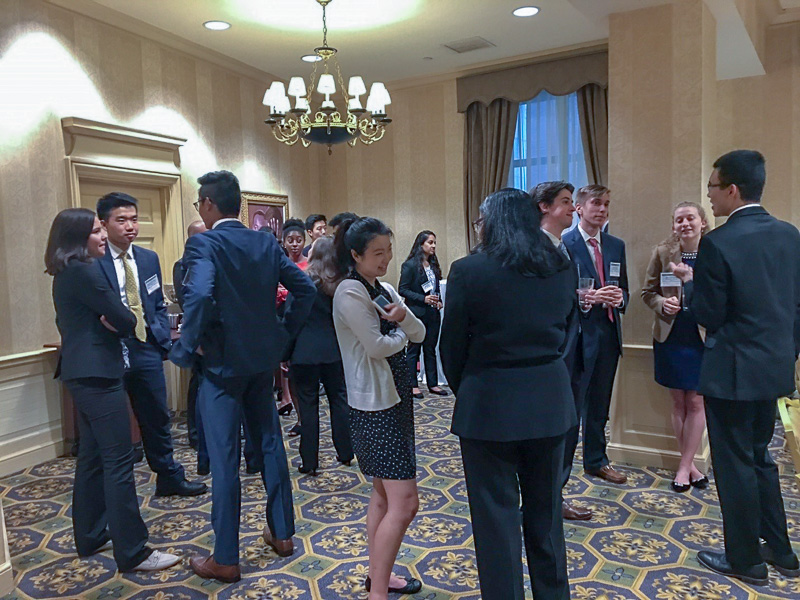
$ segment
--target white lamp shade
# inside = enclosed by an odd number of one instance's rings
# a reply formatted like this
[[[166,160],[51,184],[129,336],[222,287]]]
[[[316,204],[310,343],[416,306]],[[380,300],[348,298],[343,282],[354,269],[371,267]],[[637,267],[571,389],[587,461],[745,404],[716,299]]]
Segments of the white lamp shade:
[[[366,108],[368,112],[383,114],[385,109],[381,99],[378,94],[371,93],[367,100],[367,104]]]
[[[286,95],[286,92],[284,83],[279,81],[274,81],[271,85],[269,90],[272,94],[271,99],[276,100],[281,97]]]
[[[288,88],[288,94],[295,97],[306,96],[306,88],[304,80],[300,77],[291,77]]]
[[[349,79],[348,90],[348,95],[357,97],[366,93],[366,88],[364,83],[362,77],[358,76],[354,76]]]
[[[277,104],[276,108],[279,113],[284,113],[288,112],[291,108],[291,104],[289,98],[285,95],[277,99]]]
[[[295,109],[307,111],[309,110],[309,104],[307,99],[303,97],[298,97],[296,101]]]
[[[335,81],[333,75],[328,73],[325,73],[320,76],[319,81],[317,85],[317,91],[323,94],[330,94],[335,93],[336,89],[335,85]]]
[[[270,106],[274,103],[271,100],[272,95],[272,91],[271,88],[268,88],[265,93],[263,100],[262,99],[262,104],[266,106]]]
[[[363,108],[360,101],[357,97],[351,98],[348,103],[348,109],[352,111],[353,110],[360,110]]]
[[[371,85],[370,91],[370,97],[375,97],[377,101],[384,105],[389,104],[391,100],[387,90],[386,89],[384,84],[380,82],[376,82]]]

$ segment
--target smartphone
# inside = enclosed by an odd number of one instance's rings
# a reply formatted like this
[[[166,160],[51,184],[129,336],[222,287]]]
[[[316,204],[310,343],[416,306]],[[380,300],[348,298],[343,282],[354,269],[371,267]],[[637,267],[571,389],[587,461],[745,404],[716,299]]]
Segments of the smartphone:
[[[379,294],[372,302],[381,314],[388,315],[388,310],[387,312],[386,307],[392,304],[392,302],[388,300],[383,296]]]

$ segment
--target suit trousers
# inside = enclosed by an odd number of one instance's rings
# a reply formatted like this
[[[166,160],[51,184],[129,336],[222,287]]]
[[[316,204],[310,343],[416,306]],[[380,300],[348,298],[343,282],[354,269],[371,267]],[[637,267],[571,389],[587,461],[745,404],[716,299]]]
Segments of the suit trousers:
[[[497,442],[460,438],[462,455],[472,521],[482,600],[520,600],[524,598],[520,528],[524,539],[533,594],[535,600],[569,600],[569,590],[561,504],[561,487],[564,435],[555,437],[509,442]],[[522,498],[522,511],[520,511],[520,491]]]
[[[83,378],[64,381],[72,395],[78,412],[78,423],[81,440],[76,466],[72,512],[74,537],[77,551],[80,556],[89,556],[110,539],[113,543],[114,558],[120,571],[130,570],[148,557],[152,550],[147,547],[148,532],[140,514],[133,472],[133,448],[131,442],[128,404],[121,379]]]
[[[579,416],[583,421],[583,460],[584,470],[594,472],[609,464],[606,449],[607,443],[605,433],[605,427],[608,421],[614,381],[619,359],[619,347],[616,326],[608,320],[598,325],[599,334],[598,349],[593,365],[589,364],[581,385],[584,398],[582,405],[582,412]]]
[[[580,436],[580,430],[581,416],[584,410],[585,392],[581,370],[582,360],[581,353],[582,355],[581,345],[577,344],[573,354],[578,356],[572,356],[567,362],[571,377],[571,385],[576,413],[578,420],[577,424],[566,433],[564,446],[565,450],[563,466],[562,488],[566,486],[570,479],[575,454]]]
[[[202,356],[196,355],[195,361],[192,367],[190,379],[187,392],[187,430],[189,445],[199,450],[197,419],[197,395],[202,374]]]
[[[354,456],[349,427],[349,412],[342,361],[331,363],[309,365],[292,363],[289,375],[297,397],[301,426],[300,454],[303,466],[308,469],[316,469],[318,465],[319,439],[319,385],[321,381],[324,386],[329,405],[333,443],[340,461],[345,462],[352,460]]]
[[[126,371],[124,377],[125,388],[130,398],[132,408],[141,429],[143,446],[146,458],[151,470],[157,474],[157,481],[164,483],[179,482],[185,478],[184,468],[174,460],[170,416],[166,401],[167,393],[163,366],[159,362],[158,366],[139,368]]]
[[[776,400],[756,401],[737,401],[706,397],[705,404],[714,475],[723,519],[726,558],[735,569],[743,569],[762,562],[759,550],[759,538],[763,538],[777,556],[787,556],[793,552],[788,535],[786,517],[780,486],[778,469],[769,452],[769,445],[773,435],[777,408]]]
[[[266,512],[267,524],[275,539],[288,539],[295,533],[291,484],[277,410],[271,394],[273,377],[271,372],[245,376],[223,378],[205,369],[200,387],[198,399],[212,475],[212,525],[215,535],[214,557],[219,564],[234,565],[239,563],[239,534],[241,499],[241,485],[239,471],[241,448],[240,430],[242,413],[255,447],[259,450],[263,467],[262,478],[267,495]]]
[[[438,374],[436,350],[439,337],[441,319],[439,311],[426,310],[424,314],[420,319],[426,327],[426,334],[422,343],[409,343],[407,357],[410,371],[414,377],[413,386],[418,388],[417,367],[422,352],[424,356],[424,366],[427,385],[429,389],[438,386]]]

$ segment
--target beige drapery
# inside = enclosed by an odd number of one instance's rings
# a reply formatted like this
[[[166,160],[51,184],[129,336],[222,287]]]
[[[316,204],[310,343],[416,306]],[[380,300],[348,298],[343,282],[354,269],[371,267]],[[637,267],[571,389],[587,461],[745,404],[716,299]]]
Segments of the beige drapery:
[[[468,251],[476,245],[477,239],[472,223],[478,219],[480,203],[491,193],[505,187],[508,178],[513,148],[518,108],[519,104],[499,97],[487,106],[479,102],[474,102],[467,108],[465,122],[464,174],[465,178],[465,212],[467,233]]]
[[[581,134],[588,177],[591,183],[607,185],[608,173],[608,88],[592,83],[582,87],[577,90],[578,105]]]

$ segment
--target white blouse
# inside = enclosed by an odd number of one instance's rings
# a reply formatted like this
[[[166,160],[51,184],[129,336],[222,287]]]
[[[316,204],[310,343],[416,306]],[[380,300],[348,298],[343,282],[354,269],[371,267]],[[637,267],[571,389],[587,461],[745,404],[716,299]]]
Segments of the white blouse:
[[[406,310],[406,316],[395,331],[387,335],[380,333],[380,318],[365,286],[357,280],[345,279],[338,286],[333,299],[333,318],[343,362],[349,406],[364,411],[374,411],[388,409],[400,401],[389,364],[386,358],[402,350],[408,342],[421,343],[425,336],[425,326],[410,310]],[[394,303],[405,304],[392,285],[380,283],[389,292]]]

